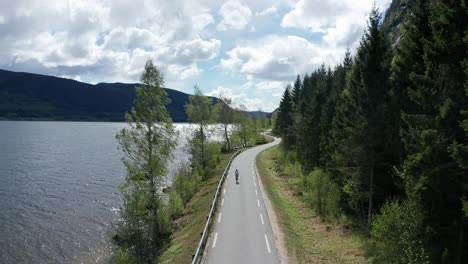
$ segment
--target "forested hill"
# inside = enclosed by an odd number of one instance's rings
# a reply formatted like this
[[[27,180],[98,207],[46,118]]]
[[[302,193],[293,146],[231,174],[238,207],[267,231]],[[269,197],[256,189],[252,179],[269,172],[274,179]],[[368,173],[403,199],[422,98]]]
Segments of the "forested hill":
[[[282,145],[289,163],[283,166],[296,172],[301,186],[299,191],[314,210],[323,217],[330,219],[346,219],[369,234],[375,246],[368,249],[375,263],[468,263],[468,44],[467,4],[463,1],[427,0],[393,0],[384,22],[380,12],[374,8],[368,19],[368,26],[354,55],[347,51],[343,62],[334,68],[323,66],[303,76],[297,76],[294,86],[285,90],[276,115],[274,132],[283,138]]]
[[[130,110],[135,94],[135,87],[139,84],[109,83],[101,83],[94,85],[63,78],[27,73],[0,70],[0,119],[8,119],[17,120],[21,119],[56,120],[116,121],[123,121],[125,112]],[[165,88],[172,102],[168,105],[168,109],[174,122],[187,122],[187,117],[184,107],[188,102],[190,95],[176,90]]]

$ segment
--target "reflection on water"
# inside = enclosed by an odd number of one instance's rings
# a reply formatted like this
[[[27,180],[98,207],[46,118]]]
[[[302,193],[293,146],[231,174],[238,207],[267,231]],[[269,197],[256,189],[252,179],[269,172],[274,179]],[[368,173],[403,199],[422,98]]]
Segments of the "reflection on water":
[[[124,180],[125,170],[121,160],[122,155],[118,149],[115,135],[125,124],[121,123],[60,122],[0,121],[0,263],[106,263],[111,258],[112,244],[110,240],[112,225],[116,223],[121,202],[120,192],[116,186]],[[186,124],[177,124],[176,127],[180,134],[178,147],[175,152],[175,159],[169,165],[170,175],[182,164],[189,162],[185,146],[187,136],[192,129]],[[222,133],[213,133],[212,138],[218,139],[222,138]]]

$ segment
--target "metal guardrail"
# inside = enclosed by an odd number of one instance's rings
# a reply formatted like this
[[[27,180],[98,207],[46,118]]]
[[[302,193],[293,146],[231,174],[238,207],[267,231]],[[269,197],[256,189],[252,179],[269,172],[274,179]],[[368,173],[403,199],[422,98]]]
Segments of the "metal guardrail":
[[[226,177],[230,167],[233,160],[240,152],[240,150],[239,150],[233,154],[230,159],[222,175],[218,184],[214,198],[211,207],[206,224],[199,243],[195,254],[192,259],[192,264],[194,264],[198,263],[199,259],[202,255],[202,253],[206,244],[206,240],[208,235],[209,227],[211,223],[216,206],[221,187]]]

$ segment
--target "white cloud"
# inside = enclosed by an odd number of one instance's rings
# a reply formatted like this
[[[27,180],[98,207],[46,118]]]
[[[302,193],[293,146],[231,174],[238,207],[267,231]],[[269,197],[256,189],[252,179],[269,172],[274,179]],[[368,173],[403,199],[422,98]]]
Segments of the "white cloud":
[[[358,1],[350,0],[331,0],[327,1],[315,0],[300,0],[296,3],[292,5],[292,9],[283,18],[281,25],[286,28],[298,28],[314,32],[325,33],[323,38],[330,47],[347,47],[345,46],[355,47],[359,41],[360,37],[364,31],[369,13],[375,0],[362,0]],[[386,7],[391,0],[381,0],[377,2],[377,6]]]
[[[71,76],[87,76],[86,79],[95,78],[99,81],[137,81],[146,60],[153,59],[161,64],[162,70],[173,71],[165,73],[170,79],[188,79],[199,75],[202,71],[198,66],[199,62],[212,59],[219,54],[221,43],[218,39],[204,37],[207,27],[215,22],[208,8],[193,2],[156,0],[157,1],[137,0],[130,2],[122,0],[93,0],[73,1],[51,0],[46,4],[36,1],[19,0],[12,2],[0,2],[0,34],[3,38],[0,42],[0,67],[7,67],[12,70],[25,70],[40,73]]]
[[[223,31],[232,29],[237,30],[241,30],[245,28],[251,19],[252,13],[249,7],[243,4],[237,0],[231,0],[222,5],[218,13],[223,17],[222,21],[218,25],[218,30]]]
[[[228,58],[221,60],[221,67],[229,71],[232,71],[247,75],[248,79],[256,79],[274,81],[282,81],[294,79],[297,74],[303,74],[313,70],[323,63],[327,65],[332,65],[337,64],[344,53],[344,50],[336,49],[331,49],[325,46],[321,46],[314,44],[303,38],[295,36],[272,36],[252,42],[251,45],[239,46],[227,52]]]
[[[255,15],[256,16],[258,17],[263,16],[270,14],[273,14],[278,12],[278,10],[276,6],[272,6],[259,12],[256,12]]]
[[[254,86],[260,90],[272,91],[279,90],[284,90],[284,89],[288,83],[289,82],[281,81],[261,81],[257,83]]]

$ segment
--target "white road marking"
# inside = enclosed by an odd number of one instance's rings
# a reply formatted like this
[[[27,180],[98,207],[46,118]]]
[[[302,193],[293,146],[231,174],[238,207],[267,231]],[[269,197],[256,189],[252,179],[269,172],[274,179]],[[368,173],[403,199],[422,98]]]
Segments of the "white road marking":
[[[257,200],[258,207],[260,207],[260,203],[258,199]]]
[[[267,236],[265,233],[265,239],[268,252],[268,253],[272,253],[271,252]],[[215,243],[216,241],[216,236],[215,238]],[[216,235],[217,237],[217,232]]]
[[[215,235],[213,243],[212,248],[215,248],[218,236],[218,232],[216,232]],[[266,239],[266,234],[265,237]],[[268,245],[268,240],[267,243]]]
[[[256,197],[258,194],[257,193],[257,189],[255,189],[255,191]]]
[[[224,187],[223,193],[225,196],[226,189]]]
[[[218,218],[218,223],[220,223],[222,215],[222,212],[221,212]],[[263,219],[263,218],[262,217],[262,219]],[[263,220],[262,221],[263,223]]]
[[[256,188],[256,182],[254,180],[254,185]]]
[[[262,224],[263,226],[264,224],[264,222],[262,214],[260,212],[260,216]],[[218,222],[219,222],[219,221],[218,220]]]
[[[223,206],[224,204],[224,199],[223,197],[221,205]]]

